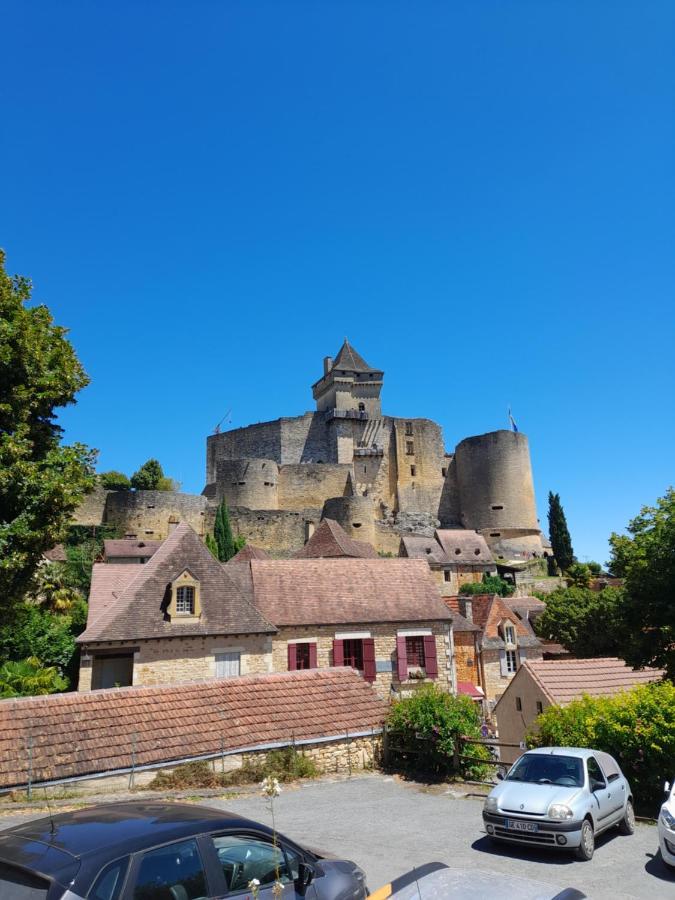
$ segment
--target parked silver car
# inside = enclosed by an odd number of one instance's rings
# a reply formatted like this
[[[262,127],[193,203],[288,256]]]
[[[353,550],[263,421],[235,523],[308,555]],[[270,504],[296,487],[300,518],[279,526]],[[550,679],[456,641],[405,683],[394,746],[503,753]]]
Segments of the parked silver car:
[[[675,868],[675,779],[672,783],[666,782],[664,786],[664,790],[666,795],[660,811],[658,822],[658,831],[661,856],[665,864],[672,868]]]
[[[529,751],[519,758],[509,771],[504,780],[491,791],[485,801],[483,816],[486,831],[492,840],[563,849],[574,849],[581,860],[590,860],[593,856],[596,836],[616,825],[623,834],[633,834],[635,825],[632,792],[628,782],[614,758],[602,751],[562,747],[548,747]]]

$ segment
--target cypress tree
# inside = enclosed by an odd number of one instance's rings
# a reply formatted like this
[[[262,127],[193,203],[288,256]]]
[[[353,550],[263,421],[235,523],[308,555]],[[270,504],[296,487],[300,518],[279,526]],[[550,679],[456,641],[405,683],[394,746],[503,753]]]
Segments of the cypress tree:
[[[564,512],[559,495],[549,492],[549,508],[548,512],[549,534],[554,556],[561,570],[565,573],[575,561],[571,540]]]
[[[205,537],[205,544],[215,558],[219,560],[218,551],[218,547],[215,539],[212,534],[207,533]]]
[[[217,557],[222,562],[226,562],[236,554],[237,550],[231,527],[226,501],[224,499],[217,508],[214,527],[214,536],[217,547]]]

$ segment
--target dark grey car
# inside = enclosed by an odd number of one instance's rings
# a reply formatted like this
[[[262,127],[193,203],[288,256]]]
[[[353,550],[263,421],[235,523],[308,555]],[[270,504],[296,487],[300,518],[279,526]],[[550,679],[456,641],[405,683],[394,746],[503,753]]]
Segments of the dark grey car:
[[[151,802],[102,805],[40,819],[0,832],[0,899],[5,900],[204,900],[227,897],[258,897],[262,900],[360,900],[368,895],[363,871],[351,861],[332,859],[298,845],[261,824],[230,813],[196,805]]]

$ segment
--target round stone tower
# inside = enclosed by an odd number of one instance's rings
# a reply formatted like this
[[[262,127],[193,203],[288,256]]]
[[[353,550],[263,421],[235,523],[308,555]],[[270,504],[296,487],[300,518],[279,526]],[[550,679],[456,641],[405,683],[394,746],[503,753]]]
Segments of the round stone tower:
[[[279,468],[276,462],[269,459],[257,458],[253,459],[222,459],[217,461],[216,494],[216,503],[226,499],[228,506],[260,510],[271,510],[278,509],[278,486]]]
[[[455,461],[462,522],[464,527],[477,530],[492,529],[515,529],[538,530],[539,526],[537,518],[528,440],[524,434],[507,430],[500,430],[481,435],[467,438],[456,446]]]
[[[375,512],[372,498],[361,496],[353,496],[351,497],[340,497],[327,499],[323,505],[322,519],[330,518],[336,521],[351,538],[375,545]]]

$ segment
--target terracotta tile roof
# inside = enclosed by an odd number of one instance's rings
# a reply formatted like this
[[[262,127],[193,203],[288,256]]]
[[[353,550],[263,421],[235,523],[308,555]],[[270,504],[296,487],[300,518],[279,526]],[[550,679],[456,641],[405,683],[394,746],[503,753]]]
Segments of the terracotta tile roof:
[[[246,544],[237,554],[228,561],[225,565],[235,564],[249,561],[252,559],[271,559],[270,555],[263,549],[253,545]]]
[[[615,658],[595,658],[591,659],[571,659],[525,660],[523,664],[551,702],[558,705],[564,705],[586,694],[593,696],[611,696],[641,684],[657,681],[664,676],[663,670],[655,669],[633,670],[622,660]]]
[[[252,560],[251,567],[255,603],[265,617],[277,625],[423,621],[428,620],[451,620],[451,613],[442,602],[428,565],[423,560],[379,559],[308,559],[265,561]]]
[[[471,621],[482,633],[482,643],[485,648],[502,648],[504,643],[499,630],[500,623],[506,619],[514,624],[519,645],[525,646],[540,646],[540,641],[533,631],[528,621],[521,620],[515,612],[509,608],[504,598],[489,594],[479,594],[481,595],[451,596],[442,598],[452,612],[464,610],[468,613],[467,606],[471,604]]]
[[[120,558],[149,558],[158,550],[162,543],[158,540],[139,541],[138,539],[110,539],[104,541],[104,555],[106,559]]]
[[[485,698],[484,690],[470,682],[457,681],[457,692],[461,694],[465,694],[473,699],[482,700]]]
[[[301,741],[381,728],[388,706],[353,668],[334,668],[291,673],[262,675],[162,687],[135,687],[0,701],[0,788],[25,784],[28,776],[27,743],[31,736],[33,782],[112,771],[130,767],[133,740],[137,766],[220,753],[223,738],[226,751],[280,742]]]
[[[443,529],[436,530],[433,538],[419,535],[404,535],[401,540],[405,556],[412,558],[424,558],[430,563],[442,565],[492,565],[494,561],[484,537],[476,532],[466,529]]]
[[[294,558],[330,558],[340,557],[363,558],[378,558],[377,552],[369,543],[352,539],[337,522],[331,519],[324,519],[302,549],[293,554]]]
[[[44,558],[51,562],[65,562],[67,558],[64,544],[60,543],[42,553]]]
[[[81,643],[104,641],[136,640],[146,638],[217,634],[273,633],[276,629],[263,617],[202,542],[189,525],[181,524],[171,534],[146,564],[134,566],[135,577],[126,583],[114,602],[104,600],[98,596],[98,582],[93,582],[90,603],[101,612],[88,618],[87,629],[77,640]],[[166,616],[170,583],[187,569],[199,583],[202,612],[200,619],[193,623],[172,623]],[[119,569],[120,565],[110,565],[111,569]]]
[[[459,610],[459,598],[455,597],[442,597],[441,599],[452,614],[452,623],[453,631],[458,632],[476,632],[481,631],[479,627],[464,617]]]

